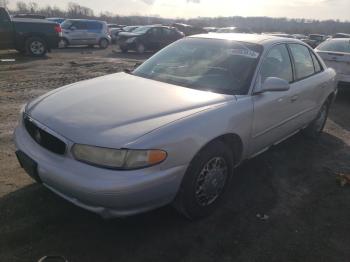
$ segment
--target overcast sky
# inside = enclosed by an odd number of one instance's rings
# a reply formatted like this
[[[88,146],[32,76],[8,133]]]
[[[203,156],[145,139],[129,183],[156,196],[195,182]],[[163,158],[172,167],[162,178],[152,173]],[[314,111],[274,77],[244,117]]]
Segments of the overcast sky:
[[[135,14],[142,15],[157,15],[171,18],[178,17],[191,18],[189,17],[208,16],[212,17],[219,16],[231,16],[235,15],[244,16],[267,16],[278,17],[301,18],[330,19],[350,20],[350,0],[78,0],[60,0],[56,1],[50,0],[21,0],[25,2],[37,2],[40,6],[51,5],[55,5],[64,9],[68,2],[75,2],[93,9],[96,14],[104,11],[108,11],[116,14],[125,15]],[[9,0],[11,7],[15,7],[16,0]]]

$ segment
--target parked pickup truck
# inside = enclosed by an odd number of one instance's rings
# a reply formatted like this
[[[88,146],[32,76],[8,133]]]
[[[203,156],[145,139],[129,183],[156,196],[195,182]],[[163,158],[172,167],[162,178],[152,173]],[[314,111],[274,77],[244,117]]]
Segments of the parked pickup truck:
[[[6,10],[6,9],[0,7],[0,49],[15,49],[23,54],[26,53],[32,56],[42,56],[52,49],[58,47],[61,34],[61,28],[59,24],[48,21],[44,19],[15,18],[11,18]]]

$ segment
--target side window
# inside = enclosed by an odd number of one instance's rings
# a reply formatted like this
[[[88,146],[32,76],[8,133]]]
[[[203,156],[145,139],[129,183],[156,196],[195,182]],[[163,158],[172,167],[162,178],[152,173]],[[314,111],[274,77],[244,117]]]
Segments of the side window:
[[[264,59],[261,66],[261,76],[263,81],[268,77],[277,77],[285,80],[289,82],[293,82],[293,75],[292,66],[288,51],[286,45],[282,44],[272,48]]]
[[[153,28],[152,27],[151,32],[152,37],[159,38],[161,37],[162,33],[162,29],[160,28]]]
[[[298,44],[289,44],[291,51],[292,55],[294,59],[296,71],[296,76],[297,80],[305,78],[314,74],[315,73],[313,61],[308,48],[305,46]]]
[[[98,22],[91,22],[87,23],[87,29],[90,30],[101,30],[102,28],[102,24]]]
[[[315,55],[312,51],[310,51],[314,65],[315,71],[317,73],[322,71],[322,67],[319,61]]]
[[[87,29],[87,26],[85,22],[80,21],[76,21],[72,26],[76,28],[78,30],[83,30]]]

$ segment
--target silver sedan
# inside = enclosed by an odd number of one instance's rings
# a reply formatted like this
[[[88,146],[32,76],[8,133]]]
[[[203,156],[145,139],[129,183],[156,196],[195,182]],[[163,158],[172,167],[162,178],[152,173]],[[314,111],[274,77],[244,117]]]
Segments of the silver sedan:
[[[186,216],[192,219],[203,217],[214,211],[224,199],[235,167],[245,159],[251,158],[300,131],[310,138],[317,138],[321,133],[325,124],[329,108],[336,95],[335,71],[326,67],[321,58],[305,44],[295,39],[279,38],[266,35],[232,34],[207,34],[188,37],[176,42],[157,53],[132,72],[113,74],[69,85],[52,91],[30,102],[22,109],[19,124],[15,131],[16,154],[22,167],[37,181],[57,194],[76,205],[106,217],[126,216],[150,210],[171,203]]]

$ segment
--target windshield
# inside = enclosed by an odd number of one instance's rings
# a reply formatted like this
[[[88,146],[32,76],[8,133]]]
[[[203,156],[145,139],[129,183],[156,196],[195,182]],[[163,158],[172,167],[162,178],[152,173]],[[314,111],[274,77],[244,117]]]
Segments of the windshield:
[[[143,26],[141,27],[139,27],[134,30],[133,29],[133,33],[139,34],[143,34],[147,32],[151,27]]]
[[[133,31],[138,27],[134,26],[127,26],[123,28],[124,31],[129,32]]]
[[[134,75],[169,83],[191,88],[227,94],[247,94],[251,81],[252,76],[254,72],[259,58],[262,51],[262,46],[254,44],[214,39],[187,38],[176,42],[158,53],[145,62],[133,72]]]
[[[347,40],[333,40],[327,41],[321,44],[317,47],[318,50],[325,51],[341,52],[350,53],[350,39],[345,39]]]
[[[73,21],[69,20],[67,20],[65,21],[61,24],[61,27],[64,29],[69,29],[73,23]]]
[[[311,35],[308,37],[312,40],[321,41],[323,40],[323,36],[317,35]]]

